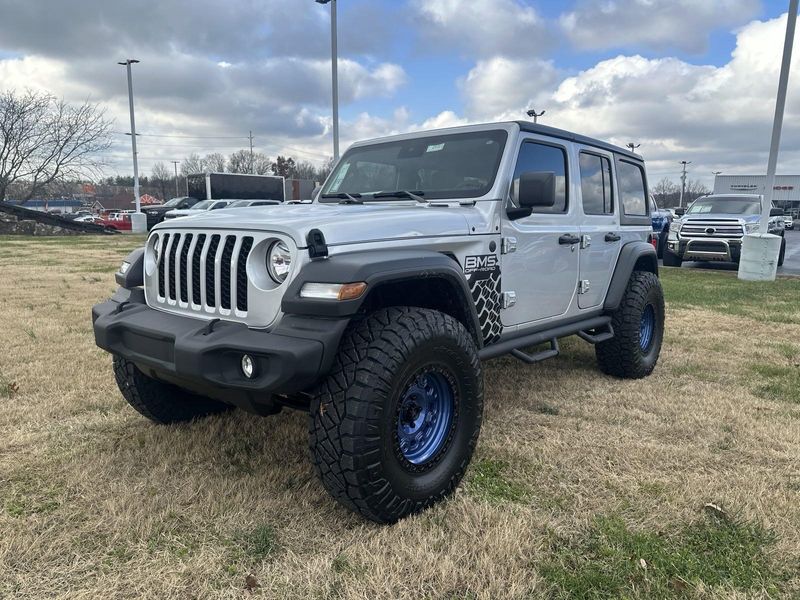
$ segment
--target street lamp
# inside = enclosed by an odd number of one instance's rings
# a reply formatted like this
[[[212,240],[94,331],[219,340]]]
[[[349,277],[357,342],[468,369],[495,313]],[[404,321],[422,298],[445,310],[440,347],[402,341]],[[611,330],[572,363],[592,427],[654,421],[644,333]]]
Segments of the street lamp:
[[[141,212],[141,206],[139,182],[137,149],[135,125],[132,74],[131,65],[141,62],[135,59],[128,59],[127,60],[116,63],[126,67],[128,88],[129,102],[132,149],[134,177],[134,189],[136,212],[131,218],[131,228],[132,232],[142,233],[146,232],[146,219]]]
[[[542,112],[537,113],[535,109],[532,109],[527,111],[528,116],[533,118],[534,120],[534,124],[538,123],[538,118],[546,113],[546,110],[540,111]]]
[[[320,4],[331,4],[331,50],[332,72],[332,101],[333,123],[333,142],[334,160],[338,160],[339,156],[339,118],[338,114],[339,110],[338,103],[338,59],[337,36],[337,0],[314,0]]]
[[[686,189],[686,175],[687,177],[686,169],[687,165],[692,164],[692,161],[686,161],[684,160],[679,162],[682,164],[681,186],[681,190],[679,202],[679,207],[683,207],[684,198]]]

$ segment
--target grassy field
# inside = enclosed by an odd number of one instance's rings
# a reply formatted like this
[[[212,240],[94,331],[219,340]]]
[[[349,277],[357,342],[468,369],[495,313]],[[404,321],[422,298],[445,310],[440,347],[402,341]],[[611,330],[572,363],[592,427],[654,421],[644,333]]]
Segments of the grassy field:
[[[732,274],[666,269],[662,272],[668,307],[665,343],[657,370],[645,381],[618,381],[597,372],[592,348],[576,338],[564,341],[562,356],[534,368],[506,358],[486,363],[486,413],[477,452],[462,486],[451,500],[391,527],[370,524],[334,505],[315,478],[307,458],[306,416],[292,410],[264,419],[237,412],[182,426],[157,427],[126,406],[112,379],[109,356],[93,346],[89,307],[114,291],[112,274],[127,251],[142,241],[133,237],[55,239],[0,238],[0,588],[0,598],[593,598],[724,598],[799,597],[800,586],[800,278],[766,285],[741,283]]]

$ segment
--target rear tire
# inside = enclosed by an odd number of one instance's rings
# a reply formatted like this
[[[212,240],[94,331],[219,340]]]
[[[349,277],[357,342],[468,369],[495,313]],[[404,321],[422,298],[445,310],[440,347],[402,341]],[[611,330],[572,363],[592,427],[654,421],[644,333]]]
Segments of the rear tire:
[[[664,266],[675,267],[680,267],[682,263],[682,259],[667,248],[664,248],[663,253],[663,262]]]
[[[132,407],[145,417],[159,424],[165,424],[189,421],[193,419],[227,411],[233,409],[230,405],[193,394],[179,387],[159,381],[145,375],[131,362],[119,356],[113,356],[113,368],[117,384],[123,396]]]
[[[782,238],[781,243],[777,266],[779,267],[783,266],[785,257],[786,246],[786,242],[785,238]]]
[[[668,229],[666,226],[659,235],[657,246],[657,258],[662,259],[664,256],[666,250],[666,246],[668,235]]]
[[[311,454],[316,471],[326,489],[342,505],[376,522],[390,523],[417,512],[447,497],[459,483],[470,461],[480,430],[483,406],[483,379],[476,346],[467,330],[454,318],[437,311],[412,307],[394,307],[379,310],[352,326],[343,339],[332,372],[316,391],[312,401],[309,425]]]
[[[660,281],[654,273],[639,271],[633,271],[620,305],[612,315],[612,323],[615,335],[612,339],[600,343],[595,346],[597,360],[601,370],[606,374],[618,377],[635,379],[645,377],[653,371],[658,359],[663,339],[664,323],[664,299]]]

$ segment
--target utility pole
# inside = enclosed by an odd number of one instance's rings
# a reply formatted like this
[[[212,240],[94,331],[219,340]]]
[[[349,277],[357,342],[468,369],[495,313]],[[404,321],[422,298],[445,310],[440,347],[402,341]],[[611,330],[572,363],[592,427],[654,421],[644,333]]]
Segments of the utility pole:
[[[526,112],[528,116],[533,118],[534,120],[534,124],[538,124],[538,117],[543,116],[546,112],[546,110],[540,111],[542,112],[537,113],[535,109],[531,109]]]
[[[331,48],[332,70],[332,101],[333,123],[333,141],[334,161],[338,160],[339,156],[339,120],[338,77],[338,51],[337,28],[337,0],[314,0],[320,4],[331,4]]]
[[[255,175],[254,170],[254,162],[253,139],[253,135],[251,130],[249,133],[250,155],[250,173]]]
[[[140,217],[132,217],[132,231],[141,233],[146,231],[146,219],[141,212],[141,205],[138,170],[138,162],[136,138],[134,108],[132,77],[132,72],[131,65],[140,62],[135,59],[128,59],[118,62],[119,65],[126,66],[129,101],[130,120],[132,147],[134,178],[134,190],[136,213]]]
[[[625,146],[628,147],[633,154],[637,148],[638,149],[641,145],[642,144],[636,144],[632,142],[629,143]]]
[[[686,168],[688,164],[691,164],[691,161],[687,161],[683,160],[685,161],[681,161],[682,166],[681,185],[681,191],[679,203],[679,207],[683,207],[684,200],[686,188]]]
[[[177,161],[173,160],[172,162],[174,166],[175,174],[175,191],[176,197],[180,197],[178,182],[178,165],[180,161]]]

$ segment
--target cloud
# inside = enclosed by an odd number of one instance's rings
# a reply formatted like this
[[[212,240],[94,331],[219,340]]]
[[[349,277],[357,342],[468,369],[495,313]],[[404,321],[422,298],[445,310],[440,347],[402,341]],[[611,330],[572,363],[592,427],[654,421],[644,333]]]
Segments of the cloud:
[[[451,54],[455,50],[470,56],[484,57],[497,55],[516,56],[527,56],[539,54],[553,42],[545,21],[533,7],[518,0],[471,0],[467,2],[460,0],[411,0],[412,20],[428,50]]]
[[[765,170],[786,21],[786,16],[764,22],[752,22],[738,31],[736,47],[729,62],[721,66],[696,65],[674,58],[649,59],[636,55],[611,58],[569,77],[559,79],[539,61],[496,59],[478,63],[462,85],[469,116],[475,120],[519,118],[529,105],[529,97],[534,98],[539,109],[548,109],[543,123],[608,140],[623,145],[631,141],[639,142],[653,179],[677,173],[679,160],[691,160],[695,176],[710,179],[712,170],[761,172]],[[784,172],[800,170],[800,66],[796,60],[791,74],[780,167]],[[512,86],[515,81],[524,83],[522,91]]]
[[[560,19],[561,28],[569,39],[579,48],[593,50],[634,46],[650,48],[660,50],[677,49],[698,54],[707,48],[709,32],[717,28],[726,28],[743,24],[758,13],[761,3],[757,0],[579,0],[575,9],[562,15]]]

